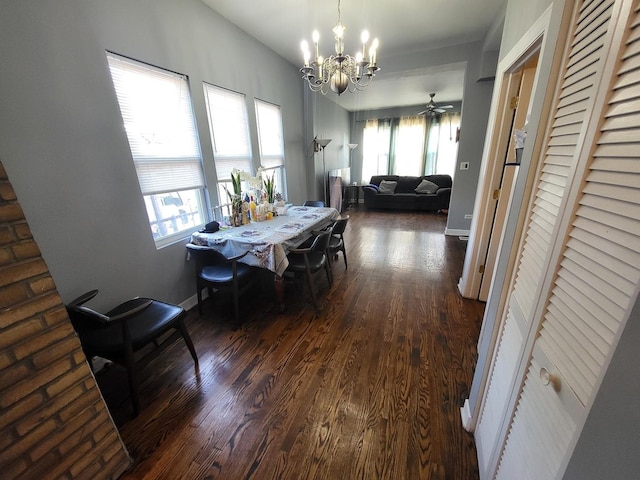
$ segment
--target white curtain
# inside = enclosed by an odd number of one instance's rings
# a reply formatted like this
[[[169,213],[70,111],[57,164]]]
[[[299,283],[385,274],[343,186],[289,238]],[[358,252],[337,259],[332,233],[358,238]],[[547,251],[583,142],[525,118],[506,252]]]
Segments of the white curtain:
[[[375,119],[366,121],[363,136],[363,151],[362,184],[368,184],[372,176],[377,175],[384,175],[388,174],[389,155],[391,129],[389,121]]]
[[[412,116],[410,117],[402,117],[399,122],[394,143],[393,174],[402,175],[420,176],[422,174],[424,162],[424,149],[426,129],[426,121],[424,116]]]
[[[441,115],[439,119],[431,119],[428,131],[427,149],[425,171],[425,175],[438,174],[447,174],[454,177],[457,158],[458,145],[457,136],[460,125],[460,113],[450,113]]]

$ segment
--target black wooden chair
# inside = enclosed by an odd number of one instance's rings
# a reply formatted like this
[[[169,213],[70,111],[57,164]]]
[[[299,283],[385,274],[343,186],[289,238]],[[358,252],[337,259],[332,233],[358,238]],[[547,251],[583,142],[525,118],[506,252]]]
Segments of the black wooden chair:
[[[331,234],[331,230],[318,232],[310,247],[291,249],[287,257],[289,262],[287,271],[292,272],[297,277],[301,274],[305,274],[313,305],[315,309],[318,309],[317,301],[313,279],[313,275],[320,270],[325,269],[328,281],[331,286],[332,282],[332,277],[328,260],[327,251]]]
[[[320,207],[325,207],[325,203],[323,201],[319,200],[308,200],[304,202],[303,206]]]
[[[211,248],[190,243],[186,246],[195,264],[197,296],[199,313],[202,314],[202,289],[207,288],[211,298],[212,290],[228,292],[232,294],[235,320],[239,321],[239,296],[251,286],[256,277],[251,267],[238,261],[249,252],[231,258],[227,258],[219,252]]]
[[[182,336],[194,360],[196,367],[198,366],[198,359],[195,349],[184,322],[185,311],[182,307],[147,298],[136,298],[122,303],[103,315],[83,305],[97,295],[98,290],[92,290],[70,302],[66,307],[71,321],[80,339],[82,347],[90,364],[93,357],[98,356],[122,365],[127,369],[129,386],[135,416],[140,412],[140,402],[137,386],[134,353],[151,343],[157,344],[157,338],[171,329],[177,330]]]
[[[328,251],[330,256],[335,255],[337,259],[338,252],[342,252],[346,270],[348,268],[346,251],[345,246],[344,237],[344,233],[349,219],[348,215],[339,219],[334,223],[332,231],[332,235],[329,242]]]

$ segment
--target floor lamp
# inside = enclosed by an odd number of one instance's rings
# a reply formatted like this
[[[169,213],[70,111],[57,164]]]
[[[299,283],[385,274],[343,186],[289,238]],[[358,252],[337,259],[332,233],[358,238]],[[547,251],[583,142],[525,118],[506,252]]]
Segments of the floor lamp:
[[[322,152],[323,170],[322,168],[323,176],[323,200],[326,207],[327,203],[327,179],[325,163],[325,155],[324,151],[326,146],[331,142],[331,139],[318,139],[317,136],[314,140],[314,152],[318,152],[321,148]]]
[[[349,149],[349,166],[351,170],[352,164],[352,151],[359,145],[354,143],[352,143],[347,144],[347,145]]]

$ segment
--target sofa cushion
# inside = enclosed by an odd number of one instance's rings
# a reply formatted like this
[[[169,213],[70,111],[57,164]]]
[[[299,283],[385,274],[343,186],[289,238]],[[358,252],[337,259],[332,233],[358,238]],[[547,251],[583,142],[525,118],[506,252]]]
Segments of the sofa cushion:
[[[423,179],[419,185],[415,188],[415,192],[418,193],[434,194],[440,187],[436,184],[428,180],[424,179]]]
[[[406,193],[415,194],[415,188],[420,184],[421,178],[412,176],[399,176],[397,180],[397,185],[394,193],[398,194],[399,193]]]
[[[384,194],[393,194],[395,191],[397,185],[397,181],[391,181],[383,180],[380,182],[379,189],[379,193]]]

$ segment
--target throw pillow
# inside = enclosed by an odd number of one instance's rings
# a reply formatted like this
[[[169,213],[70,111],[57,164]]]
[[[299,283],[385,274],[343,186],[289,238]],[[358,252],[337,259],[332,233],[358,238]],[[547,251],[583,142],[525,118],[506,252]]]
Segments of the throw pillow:
[[[375,184],[369,184],[365,186],[375,189],[377,191],[379,191],[379,186]]]
[[[432,194],[436,192],[440,187],[436,184],[428,180],[424,179],[423,179],[420,184],[416,187],[414,191],[417,193],[423,193]]]
[[[386,194],[393,194],[397,185],[397,181],[389,181],[383,180],[380,182],[379,189],[379,193]]]

